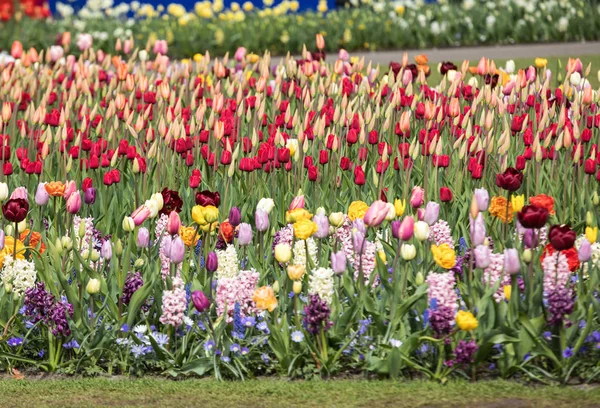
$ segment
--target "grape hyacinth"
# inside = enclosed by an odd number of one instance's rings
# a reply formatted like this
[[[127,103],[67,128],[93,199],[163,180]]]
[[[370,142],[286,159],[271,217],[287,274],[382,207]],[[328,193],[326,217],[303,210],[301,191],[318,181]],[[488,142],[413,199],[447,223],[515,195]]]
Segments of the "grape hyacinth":
[[[467,340],[460,340],[457,345],[454,351],[455,357],[456,355],[455,363],[460,364],[470,364],[474,362],[474,356],[478,349],[478,346],[475,340],[465,341]]]
[[[144,282],[142,276],[140,272],[130,272],[128,275],[124,284],[122,298],[123,304],[128,305],[130,301],[132,296],[139,288],[143,286]]]
[[[320,298],[318,294],[314,294],[310,296],[308,305],[304,306],[304,313],[303,322],[305,327],[308,332],[314,335],[318,334],[322,328],[326,331],[333,326],[333,322],[329,321],[330,311],[328,304]]]

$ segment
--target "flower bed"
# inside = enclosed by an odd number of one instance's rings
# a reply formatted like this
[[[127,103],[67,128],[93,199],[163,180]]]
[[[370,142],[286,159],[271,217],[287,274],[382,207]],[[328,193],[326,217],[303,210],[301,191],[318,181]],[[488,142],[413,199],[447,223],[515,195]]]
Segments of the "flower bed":
[[[305,377],[358,371],[378,376],[424,376],[441,382],[452,376],[522,376],[543,381],[593,380],[598,372],[598,242],[598,94],[589,85],[590,68],[573,58],[561,72],[550,73],[543,58],[521,71],[482,59],[477,66],[440,64],[441,83],[427,83],[428,58],[420,54],[413,65],[405,57],[381,73],[343,53],[333,65],[317,59],[326,42],[318,35],[316,51],[271,68],[270,59],[237,51],[235,61],[200,59],[196,65],[171,60],[160,53],[163,42],[155,44],[156,54],[108,55],[84,46],[88,39],[81,37],[82,58],[66,55],[63,47],[25,51],[17,41],[10,49],[15,60],[1,66],[2,108],[0,197],[3,213],[0,237],[1,366],[8,370],[27,368],[64,372],[193,375],[240,379],[264,374]]]
[[[242,46],[253,52],[261,53],[266,50],[283,55],[288,52],[301,53],[303,43],[310,43],[316,34],[320,33],[326,37],[329,51],[337,52],[339,48],[354,50],[374,50],[463,46],[467,45],[596,40],[600,38],[600,6],[597,2],[579,1],[528,1],[504,0],[500,2],[467,0],[457,5],[442,1],[435,3],[372,1],[357,8],[327,11],[326,3],[319,5],[321,11],[298,12],[299,1],[285,1],[257,10],[249,3],[236,4],[224,10],[222,2],[198,1],[194,10],[187,11],[183,6],[175,3],[156,9],[151,6],[135,2],[115,5],[110,2],[89,1],[85,8],[76,12],[68,5],[58,3],[56,19],[44,21],[25,20],[0,23],[0,48],[8,49],[13,40],[18,39],[28,46],[46,48],[53,44],[61,33],[69,31],[74,38],[79,34],[91,32],[97,48],[113,52],[116,39],[123,41],[132,39],[141,47],[157,38],[167,38],[171,57],[190,58],[197,53],[207,50],[214,55],[223,55]]]

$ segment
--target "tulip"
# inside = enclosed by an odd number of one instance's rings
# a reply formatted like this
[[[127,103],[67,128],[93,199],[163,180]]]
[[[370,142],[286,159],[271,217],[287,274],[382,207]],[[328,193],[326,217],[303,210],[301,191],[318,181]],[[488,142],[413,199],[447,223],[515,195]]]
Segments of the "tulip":
[[[17,187],[12,193],[10,196],[10,199],[22,199],[26,201],[28,201],[28,193],[26,188],[24,187]]]
[[[260,208],[256,210],[255,217],[255,221],[256,229],[261,232],[262,232],[266,231],[269,227],[269,217],[268,212]]]
[[[201,291],[194,291],[191,295],[192,302],[194,306],[199,313],[202,313],[208,311],[210,307],[210,301],[208,297]]]
[[[101,284],[100,280],[92,278],[88,282],[87,287],[86,285],[86,290],[88,294],[93,295],[99,293]]]
[[[9,191],[8,186],[6,183],[2,182],[0,182],[0,201],[5,201],[9,196]]]
[[[104,259],[108,261],[112,258],[112,246],[110,240],[104,240],[101,247],[101,254]],[[65,246],[64,244],[63,242],[63,246]]]
[[[150,236],[148,229],[144,227],[142,227],[138,230],[137,239],[137,247],[140,248],[147,248],[149,245],[149,234]]]
[[[337,253],[333,252],[331,254],[331,267],[334,272],[338,275],[340,275],[346,271],[346,257],[343,251],[339,250]]]
[[[441,187],[440,190],[440,201],[445,202],[451,202],[453,198],[453,195],[451,190],[447,187]]]
[[[549,240],[552,245],[557,251],[561,251],[566,250],[572,248],[575,242],[576,237],[576,233],[572,230],[566,225],[555,225],[550,228],[549,233]]]
[[[179,232],[181,225],[181,223],[179,215],[176,211],[171,211],[168,217],[167,226],[167,232],[171,235],[177,235]]]
[[[538,245],[538,235],[537,235],[535,230],[531,229],[527,229],[524,233],[523,237],[523,241],[525,248],[536,248]]]
[[[314,236],[321,239],[327,238],[329,234],[329,222],[328,218],[325,214],[321,213],[318,213],[313,217],[313,221],[317,224],[318,229]]]
[[[142,205],[135,210],[129,218],[133,221],[134,225],[134,226],[138,226],[142,224],[150,215],[150,210],[144,205]]]
[[[412,191],[410,201],[411,206],[414,208],[418,208],[419,207],[423,204],[424,198],[424,189],[418,186],[415,186]]]
[[[237,207],[232,207],[230,210],[228,220],[229,222],[234,228],[241,224],[241,212],[239,208]]]
[[[5,243],[5,232],[2,230],[0,230],[0,251],[4,249]]]
[[[18,223],[22,221],[26,218],[29,207],[27,200],[20,198],[11,198],[2,206],[3,216],[9,221],[14,223]]]
[[[490,265],[491,249],[486,245],[480,245],[474,248],[474,254],[475,264],[477,268],[485,269]]]
[[[428,239],[430,234],[430,229],[429,225],[425,222],[423,221],[419,221],[414,224],[414,235],[416,239],[422,242]]]
[[[365,238],[364,234],[360,231],[354,231],[352,235],[353,241],[353,245],[354,251],[358,254],[362,254],[364,250],[364,242]]]
[[[257,210],[260,209],[264,211],[268,214],[270,213],[275,206],[274,200],[270,198],[261,198],[261,199],[257,205]]]
[[[483,217],[480,212],[474,220],[471,216],[470,218],[470,233],[471,243],[473,247],[475,247],[483,244],[486,237],[486,232],[485,223]]]
[[[84,200],[85,204],[90,205],[94,204],[94,203],[96,199],[96,189],[93,187],[89,187],[91,188],[87,188],[84,192]]]
[[[288,265],[287,268],[287,272],[289,279],[294,280],[301,280],[305,274],[306,270],[305,266],[301,264],[297,264],[299,265]]]
[[[183,261],[185,253],[185,245],[183,241],[180,236],[176,236],[172,241],[169,254],[172,263],[177,264],[181,263]]]
[[[388,211],[387,203],[378,199],[377,201],[373,202],[365,214],[364,219],[365,224],[370,227],[376,227],[380,225],[385,219],[387,215]]]
[[[126,217],[128,216],[124,217],[122,224],[124,231],[129,232],[133,231],[135,227],[135,223],[132,217]]]
[[[302,283],[299,281],[294,281],[293,284],[293,293],[297,295],[301,293],[302,289]]]
[[[440,210],[440,207],[438,203],[431,201],[432,202],[428,202],[425,208],[425,214],[424,212],[423,220],[430,226],[436,223],[438,219]]]
[[[279,263],[283,264],[288,263],[291,259],[292,255],[292,251],[290,245],[284,243],[280,243],[275,246],[274,251],[275,258]]]
[[[413,237],[414,233],[415,225],[414,218],[411,216],[406,216],[402,221],[399,227],[398,234],[399,238],[404,241],[409,241]]]
[[[487,211],[487,210],[489,206],[489,194],[485,188],[479,188],[474,191],[474,194],[475,200],[477,204],[478,210],[481,212]]]
[[[304,208],[305,204],[305,200],[304,195],[298,195],[300,196],[296,196],[292,201],[289,208],[290,211],[297,208]]]
[[[345,220],[345,215],[340,212],[330,213],[329,220],[330,224],[337,228],[338,228],[344,224]]]
[[[246,223],[241,223],[238,228],[238,244],[241,246],[245,246],[251,244],[253,239],[252,234],[253,236],[251,225]]]
[[[208,271],[208,272],[213,273],[218,269],[218,259],[217,254],[213,251],[212,251],[208,253],[206,261],[206,267]]]
[[[578,257],[581,263],[582,262],[586,262],[590,260],[591,256],[591,252],[592,250],[591,245],[587,238],[583,238],[581,241],[580,246],[578,252]]]
[[[405,261],[409,261],[415,258],[416,256],[416,248],[414,245],[410,244],[402,244],[400,251],[402,257]]]
[[[235,60],[238,62],[243,62],[246,56],[247,51],[245,47],[238,47],[234,55]]]
[[[66,204],[66,208],[69,213],[72,214],[77,214],[80,209],[82,204],[81,195],[79,191],[72,193],[67,200]]]
[[[520,171],[514,168],[509,167],[502,173],[496,175],[496,185],[501,188],[508,191],[513,192],[519,189],[522,185],[524,176]]]
[[[38,205],[43,206],[47,204],[49,200],[50,196],[47,192],[45,188],[45,183],[39,183],[37,188],[36,190],[35,199],[35,203]]]
[[[396,199],[394,202],[394,206],[396,214],[397,217],[401,217],[404,214],[406,206],[406,200]]]
[[[518,251],[514,248],[506,248],[504,251],[504,272],[513,275],[517,274],[520,270],[520,260]]]
[[[67,199],[71,196],[70,195],[77,191],[77,186],[75,182],[76,181],[70,180],[72,181],[67,181],[65,184],[65,189],[63,195],[64,198]]]
[[[536,229],[541,229],[546,223],[548,219],[549,215],[547,208],[533,206],[531,205],[527,205],[522,207],[521,211],[517,214],[519,223],[525,228]]]
[[[586,227],[585,230],[585,235],[590,244],[594,244],[597,240],[598,232],[598,227]]]

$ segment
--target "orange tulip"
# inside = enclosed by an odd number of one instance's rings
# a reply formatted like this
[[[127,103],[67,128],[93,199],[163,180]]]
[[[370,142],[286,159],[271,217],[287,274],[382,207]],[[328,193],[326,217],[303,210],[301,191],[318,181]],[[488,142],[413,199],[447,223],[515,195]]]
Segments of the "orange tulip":
[[[23,47],[20,41],[16,40],[15,40],[12,45],[11,50],[11,56],[16,59],[20,58],[21,56],[23,51]]]
[[[415,56],[415,61],[417,65],[424,65],[428,64],[428,58],[426,54],[423,54]]]
[[[45,253],[46,247],[42,240],[42,237],[40,233],[35,231],[30,231],[29,229],[25,229],[20,235],[19,239],[25,243],[26,238],[29,237],[29,241],[26,245],[33,248],[37,248],[39,243],[41,244],[39,250],[40,254]]]
[[[50,196],[55,197],[62,197],[65,191],[66,187],[62,182],[49,182],[44,185],[44,187],[46,191]]]

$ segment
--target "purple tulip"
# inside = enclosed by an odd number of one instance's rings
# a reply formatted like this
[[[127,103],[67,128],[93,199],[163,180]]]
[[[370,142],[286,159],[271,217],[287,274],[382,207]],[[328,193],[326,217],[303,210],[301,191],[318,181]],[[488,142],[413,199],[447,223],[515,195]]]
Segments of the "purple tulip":
[[[582,262],[588,262],[591,257],[591,251],[592,251],[590,242],[587,238],[583,238],[580,245],[578,252],[578,257],[581,263]]]
[[[489,246],[483,245],[478,245],[474,250],[474,254],[475,264],[477,268],[486,269],[490,264],[491,250]]]
[[[262,232],[266,231],[269,227],[269,216],[267,212],[261,209],[257,209],[255,215],[255,221],[256,229],[261,232]]]
[[[94,203],[96,199],[96,189],[93,187],[89,187],[91,188],[86,189],[84,193],[84,200],[85,204],[90,205],[94,204]]]
[[[399,220],[394,220],[396,221],[392,221],[391,226],[393,238],[400,239],[400,233],[401,221]]]
[[[218,259],[217,254],[213,251],[212,251],[208,253],[206,263],[206,267],[208,271],[212,273],[216,271],[218,267]]]
[[[364,235],[366,235],[366,227],[364,221],[361,219],[359,218],[353,221],[353,228],[359,231]]]
[[[429,202],[428,202],[425,208],[425,212],[423,217],[423,221],[425,221],[430,226],[436,223],[439,217],[440,209],[440,205],[435,202],[431,201]]]
[[[109,240],[104,240],[103,244],[102,242],[101,253],[102,257],[106,260],[110,260],[112,257],[112,248],[111,241]]]
[[[147,248],[149,245],[149,232],[147,228],[143,227],[142,227],[138,230],[137,239],[137,247],[140,248]]]
[[[170,259],[174,264],[178,264],[182,262],[184,258],[185,252],[185,245],[183,241],[180,236],[177,236],[173,239],[170,250]]]
[[[253,235],[252,229],[250,225],[250,224],[245,223],[241,223],[238,228],[238,243],[240,246],[244,246],[248,245],[252,243]]]
[[[341,250],[336,253],[332,252],[331,255],[331,267],[334,272],[339,275],[341,275],[346,269],[346,257],[343,251],[342,252]]]
[[[523,237],[523,242],[525,246],[525,248],[536,248],[538,245],[538,235],[534,229],[526,229],[526,230]]]
[[[172,246],[173,238],[169,235],[164,235],[162,239],[161,247],[163,252],[166,256],[170,256],[171,246]]]
[[[36,190],[35,197],[35,201],[37,205],[43,206],[47,204],[49,200],[50,196],[46,190],[45,187],[45,183],[39,183]]]
[[[412,237],[414,233],[414,218],[411,216],[406,216],[402,221],[402,222],[399,229],[399,235],[401,240],[405,241],[409,241]]]
[[[485,223],[483,217],[480,212],[474,220],[469,214],[470,222],[470,237],[472,246],[476,247],[477,246],[482,245],[486,237],[486,232]]]
[[[2,230],[0,230],[0,251],[4,249],[5,243],[5,232]]]
[[[230,210],[228,219],[230,224],[235,228],[236,227],[241,224],[241,212],[239,208],[237,207],[232,207]]]
[[[194,291],[191,295],[192,303],[193,301],[194,306],[199,313],[202,313],[206,311],[210,308],[210,301],[206,295],[201,291]]]
[[[474,193],[478,208],[480,212],[482,212],[487,211],[487,210],[489,206],[489,194],[485,188],[478,188],[480,189],[475,189]]]
[[[521,265],[520,264],[520,260],[518,250],[514,248],[508,248],[504,250],[504,271],[511,275],[517,274],[520,270]]]
[[[317,224],[318,229],[314,236],[321,239],[327,238],[329,234],[329,222],[328,217],[324,214],[317,214],[313,217],[313,221]]]
[[[353,241],[354,251],[358,254],[362,254],[364,250],[364,242],[365,238],[364,234],[360,231],[355,231],[353,234]]]

